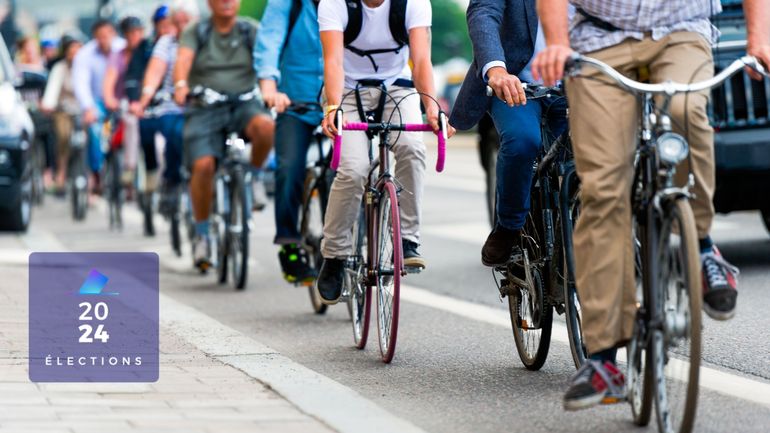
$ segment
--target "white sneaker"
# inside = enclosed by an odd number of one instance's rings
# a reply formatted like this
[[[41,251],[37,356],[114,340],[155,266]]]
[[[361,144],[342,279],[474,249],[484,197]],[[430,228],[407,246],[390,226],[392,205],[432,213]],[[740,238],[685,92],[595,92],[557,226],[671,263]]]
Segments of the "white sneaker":
[[[266,207],[268,202],[268,198],[263,179],[256,179],[252,181],[252,209],[256,211],[262,211]]]
[[[203,236],[197,236],[194,241],[193,250],[194,266],[200,270],[203,273],[207,272],[211,266],[209,242],[208,238]]]

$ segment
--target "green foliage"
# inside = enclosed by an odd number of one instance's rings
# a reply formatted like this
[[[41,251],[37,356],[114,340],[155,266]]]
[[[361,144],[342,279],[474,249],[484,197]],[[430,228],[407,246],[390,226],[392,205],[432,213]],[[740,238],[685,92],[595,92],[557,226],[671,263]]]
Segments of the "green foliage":
[[[434,64],[440,64],[454,57],[459,57],[470,59],[472,55],[472,50],[470,40],[468,36],[467,25],[465,16],[465,12],[459,4],[454,0],[431,0],[433,13],[432,42],[432,56]]]
[[[243,16],[247,16],[258,20],[261,19],[263,13],[267,2],[267,0],[242,0],[239,14]]]

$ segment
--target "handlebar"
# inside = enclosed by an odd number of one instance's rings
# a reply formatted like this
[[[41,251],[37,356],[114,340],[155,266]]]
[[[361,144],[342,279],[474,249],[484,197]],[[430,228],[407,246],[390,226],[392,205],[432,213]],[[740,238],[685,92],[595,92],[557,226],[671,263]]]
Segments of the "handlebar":
[[[255,88],[247,92],[240,94],[224,94],[212,89],[202,86],[195,86],[191,91],[188,97],[188,100],[199,100],[205,105],[212,105],[239,102],[247,102],[253,100],[260,94],[258,88]]]
[[[572,76],[579,75],[581,65],[588,65],[598,70],[615,81],[621,87],[630,93],[643,94],[664,94],[670,96],[680,93],[690,93],[703,91],[717,86],[721,84],[737,72],[746,67],[750,68],[767,77],[769,73],[756,58],[748,55],[736,60],[712,78],[699,82],[687,84],[670,81],[657,84],[642,83],[628,78],[607,64],[596,59],[575,53],[566,63],[567,74]]]
[[[338,134],[335,136],[331,164],[332,169],[337,170],[340,160],[342,140],[342,135],[340,132],[344,130],[353,131],[370,131],[374,132],[393,131],[416,132],[433,132],[437,135],[438,145],[438,153],[436,167],[436,171],[440,173],[444,170],[446,149],[447,133],[447,115],[443,112],[439,112],[439,120],[440,126],[438,132],[434,131],[430,124],[403,124],[352,122],[342,125],[342,113],[339,109],[336,118]]]

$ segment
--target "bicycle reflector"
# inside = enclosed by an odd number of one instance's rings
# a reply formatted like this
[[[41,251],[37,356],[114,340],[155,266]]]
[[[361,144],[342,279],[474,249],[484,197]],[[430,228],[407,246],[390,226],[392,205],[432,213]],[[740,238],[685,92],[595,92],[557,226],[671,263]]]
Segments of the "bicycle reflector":
[[[681,135],[671,132],[665,132],[658,137],[657,142],[658,154],[661,161],[668,165],[674,166],[683,161],[688,155],[689,150],[687,142]]]

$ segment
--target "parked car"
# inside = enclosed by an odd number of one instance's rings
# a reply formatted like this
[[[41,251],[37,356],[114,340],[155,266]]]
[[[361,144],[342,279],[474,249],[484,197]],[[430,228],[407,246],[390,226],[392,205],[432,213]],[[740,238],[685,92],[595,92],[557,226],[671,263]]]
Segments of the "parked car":
[[[31,202],[32,182],[30,159],[30,148],[34,135],[34,127],[26,106],[23,102],[18,91],[23,85],[23,77],[18,77],[4,41],[0,36],[0,230],[26,231],[31,217]]]
[[[730,212],[747,210],[760,211],[766,228],[770,231],[770,80],[754,81],[745,72],[736,75],[722,86],[713,90],[709,112],[712,125],[715,130],[715,148],[716,186],[714,200],[716,212],[725,214]],[[746,30],[741,1],[722,0],[724,11],[713,21],[723,34],[713,50],[717,73],[737,58],[746,54]],[[487,183],[487,198],[490,224],[494,217],[495,166],[499,145],[499,137],[489,116],[485,116],[478,125],[480,161],[486,173]]]

